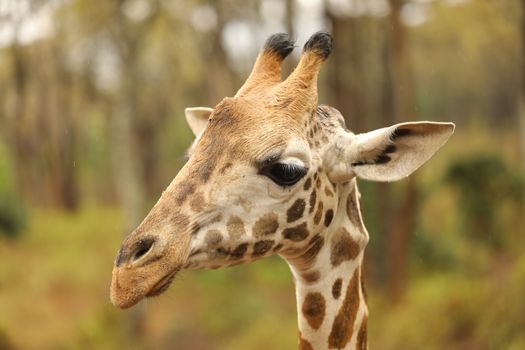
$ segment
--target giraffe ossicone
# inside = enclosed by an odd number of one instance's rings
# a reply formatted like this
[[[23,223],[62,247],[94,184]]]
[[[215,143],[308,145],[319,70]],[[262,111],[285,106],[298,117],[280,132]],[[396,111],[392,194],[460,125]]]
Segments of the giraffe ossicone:
[[[317,103],[317,77],[322,64],[330,55],[332,39],[328,33],[318,32],[307,41],[296,69],[285,80],[281,81],[281,63],[295,46],[285,33],[272,35],[261,50],[250,76],[234,97],[224,99],[212,109],[200,107],[186,109],[186,117],[196,139],[189,152],[189,159],[136,230],[125,239],[120,249],[114,266],[110,294],[113,304],[121,308],[131,307],[145,297],[158,295],[167,289],[177,273],[183,269],[219,268],[249,262],[277,253],[290,265],[295,283],[301,349],[365,349],[368,312],[361,268],[363,255],[369,236],[361,217],[356,177],[376,181],[393,181],[406,177],[430,158],[448,139],[454,131],[453,123],[422,122],[404,123],[362,134],[354,134],[346,129],[343,116],[336,109]]]

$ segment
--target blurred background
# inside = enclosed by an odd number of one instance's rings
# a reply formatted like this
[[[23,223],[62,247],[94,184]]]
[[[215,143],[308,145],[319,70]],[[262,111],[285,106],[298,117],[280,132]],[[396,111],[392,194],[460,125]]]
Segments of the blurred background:
[[[370,308],[369,339],[372,349],[525,349],[525,60],[525,2],[517,0],[263,0],[254,1],[210,0],[0,0],[0,349],[294,349],[297,343],[296,314],[292,277],[285,263],[276,256],[254,264],[209,272],[183,272],[164,296],[144,302],[132,311],[118,311],[110,304],[108,292],[112,266],[120,241],[140,222],[185,161],[183,153],[193,138],[182,113],[187,106],[213,106],[226,96],[232,96],[248,75],[258,51],[268,34],[288,31],[300,47],[312,33],[322,28],[333,32],[335,47],[320,76],[320,102],[336,106],[343,114],[351,131],[362,132],[408,120],[454,121],[458,126],[449,144],[411,178],[391,185],[360,182],[363,211],[371,239],[365,256]],[[300,49],[285,64],[287,73],[294,68]]]

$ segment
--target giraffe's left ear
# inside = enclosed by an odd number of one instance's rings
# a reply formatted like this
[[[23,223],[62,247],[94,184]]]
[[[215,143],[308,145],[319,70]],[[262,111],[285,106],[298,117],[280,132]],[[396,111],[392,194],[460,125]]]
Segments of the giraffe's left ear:
[[[425,122],[410,122],[398,124],[390,127],[375,130],[371,132],[356,135],[346,150],[346,169],[350,170],[351,174],[364,179],[375,181],[396,181],[408,176],[433,156],[436,151],[442,147],[454,132],[455,125],[451,123]]]
[[[185,109],[185,115],[187,122],[195,136],[198,136],[206,126],[209,118],[213,110],[213,109],[206,107],[193,107]]]

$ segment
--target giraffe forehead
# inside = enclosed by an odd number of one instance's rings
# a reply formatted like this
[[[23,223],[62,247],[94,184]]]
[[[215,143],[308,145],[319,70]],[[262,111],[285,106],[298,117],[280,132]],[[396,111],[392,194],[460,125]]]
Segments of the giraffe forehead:
[[[207,162],[205,160],[215,161],[215,157],[221,158],[224,163],[228,162],[247,161],[253,164],[272,155],[279,155],[298,158],[305,162],[309,161],[307,154],[308,149],[301,123],[287,117],[285,113],[277,113],[271,110],[263,110],[260,104],[250,103],[248,108],[237,103],[226,104],[222,103],[216,109],[210,118],[209,124],[196,145],[193,152],[200,160],[199,163]]]

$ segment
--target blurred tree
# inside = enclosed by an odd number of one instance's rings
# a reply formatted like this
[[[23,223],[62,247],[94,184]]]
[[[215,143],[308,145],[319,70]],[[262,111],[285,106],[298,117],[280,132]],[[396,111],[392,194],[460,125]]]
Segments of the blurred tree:
[[[392,197],[391,190],[385,185],[380,185],[380,190],[382,201],[380,208],[382,212],[381,216],[388,226],[383,228],[386,235],[385,251],[386,255],[385,259],[389,291],[389,295],[393,301],[399,300],[405,288],[406,283],[408,250],[410,237],[413,232],[417,213],[418,197],[416,183],[418,174],[413,174],[404,181],[404,189],[401,195],[401,199],[396,201]],[[385,107],[390,107],[391,111],[385,110],[383,114],[384,120],[384,125],[390,125],[394,123],[409,120],[415,120],[414,109],[414,90],[408,51],[407,35],[401,20],[402,7],[407,3],[403,0],[389,0],[390,8],[387,42],[386,58],[386,75],[384,92],[386,101]]]
[[[459,205],[463,214],[465,227],[463,231],[470,236],[474,242],[482,241],[493,248],[501,250],[506,239],[505,234],[502,229],[501,213],[497,210],[504,207],[506,200],[512,203],[511,207],[523,212],[525,193],[525,185],[522,174],[510,170],[498,156],[490,155],[481,155],[475,156],[471,155],[467,158],[459,159],[451,163],[447,171],[446,178],[456,189]],[[505,212],[506,217],[513,213]]]
[[[522,165],[525,170],[525,0],[521,0],[521,54],[520,58],[521,80],[521,84],[520,95],[518,99],[519,102],[518,111],[519,124],[521,136],[520,138],[521,142],[521,147]]]

